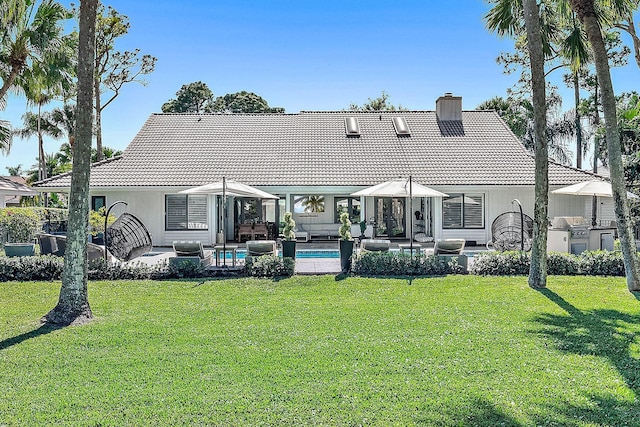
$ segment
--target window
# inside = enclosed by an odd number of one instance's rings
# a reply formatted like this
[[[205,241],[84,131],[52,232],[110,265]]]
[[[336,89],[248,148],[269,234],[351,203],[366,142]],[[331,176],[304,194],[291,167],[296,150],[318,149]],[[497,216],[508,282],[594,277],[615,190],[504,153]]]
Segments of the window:
[[[480,194],[461,194],[450,194],[450,196],[443,199],[443,228],[453,229],[470,228],[484,228],[484,195]]]
[[[352,223],[359,223],[361,220],[361,209],[360,198],[354,197],[335,197],[335,215],[334,222],[339,223],[340,221],[340,215],[344,212],[349,213],[349,217]]]
[[[101,208],[105,207],[106,209],[106,197],[104,196],[92,196],[91,199],[91,210],[96,211],[96,212]]]
[[[166,230],[208,230],[207,215],[207,195],[167,195],[165,199],[166,225]]]

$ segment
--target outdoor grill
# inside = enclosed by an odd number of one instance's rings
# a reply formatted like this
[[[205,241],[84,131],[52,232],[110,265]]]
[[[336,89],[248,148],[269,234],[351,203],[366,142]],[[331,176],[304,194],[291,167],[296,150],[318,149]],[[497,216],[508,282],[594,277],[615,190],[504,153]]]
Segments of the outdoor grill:
[[[579,254],[585,251],[589,248],[589,242],[590,230],[587,222],[584,217],[568,216],[554,217],[551,227],[548,233],[548,250],[556,252],[567,252],[573,254]]]

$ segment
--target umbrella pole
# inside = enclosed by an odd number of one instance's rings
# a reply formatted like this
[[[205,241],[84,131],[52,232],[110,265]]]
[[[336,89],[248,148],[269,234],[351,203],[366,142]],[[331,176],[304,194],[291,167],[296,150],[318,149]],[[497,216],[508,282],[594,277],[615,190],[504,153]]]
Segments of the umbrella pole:
[[[410,207],[410,237],[409,235],[410,243],[410,252],[411,258],[413,255],[413,212],[412,181],[412,177],[413,176],[409,175],[409,195],[410,199],[409,203]]]
[[[226,234],[225,230],[226,226],[225,226],[227,197],[226,196],[226,179],[223,175],[223,207],[222,224],[223,252],[223,266],[226,267]]]

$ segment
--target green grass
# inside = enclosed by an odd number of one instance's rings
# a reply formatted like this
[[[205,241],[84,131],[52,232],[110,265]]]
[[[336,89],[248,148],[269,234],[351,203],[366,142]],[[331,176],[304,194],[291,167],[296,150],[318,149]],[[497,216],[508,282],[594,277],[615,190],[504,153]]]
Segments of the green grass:
[[[159,282],[90,282],[89,291],[95,319],[91,324],[54,330],[40,328],[38,319],[56,304],[60,283],[0,283],[0,426],[70,425],[81,426],[271,425],[386,426],[434,425],[439,426],[639,426],[640,422],[640,298],[627,292],[624,278],[551,277],[546,291],[528,289],[525,277],[505,278],[465,276],[412,280],[350,278],[343,280],[327,277],[297,277],[277,282],[253,279]]]

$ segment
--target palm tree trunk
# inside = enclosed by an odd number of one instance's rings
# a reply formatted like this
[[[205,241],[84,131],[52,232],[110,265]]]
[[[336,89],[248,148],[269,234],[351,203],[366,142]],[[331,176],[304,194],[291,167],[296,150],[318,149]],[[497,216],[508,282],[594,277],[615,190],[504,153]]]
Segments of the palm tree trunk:
[[[100,87],[100,81],[97,77],[94,81],[95,112],[96,129],[96,160],[100,162],[103,158],[102,147],[101,117],[101,111],[103,107],[101,106]]]
[[[601,93],[605,122],[606,137],[615,211],[618,229],[623,254],[628,290],[633,291],[640,291],[640,271],[638,263],[635,240],[632,233],[630,212],[627,200],[617,119],[615,96],[609,68],[607,53],[602,34],[595,10],[593,0],[571,0],[572,6],[582,22],[593,50],[595,65]]]
[[[576,140],[576,166],[578,169],[582,169],[582,149],[583,151],[582,142],[581,119],[579,111],[580,98],[579,77],[577,72],[573,72],[573,76],[574,92],[575,114]]]
[[[546,105],[544,59],[541,34],[539,10],[536,0],[524,0],[523,2],[532,80],[532,94],[534,114],[534,128],[535,180],[534,235],[528,283],[533,288],[542,288],[546,287],[547,269],[548,199],[548,151],[546,133]]]
[[[13,85],[20,71],[17,67],[13,66],[11,69],[9,76],[7,78],[0,89],[0,99],[4,98],[8,91]]]
[[[66,325],[74,323],[83,323],[92,319],[92,312],[88,301],[87,280],[87,236],[89,213],[89,183],[91,159],[93,90],[96,12],[98,0],[80,0],[80,20],[78,74],[77,117],[76,140],[74,151],[69,208],[69,224],[65,254],[61,289],[58,304],[43,318],[47,322]]]

